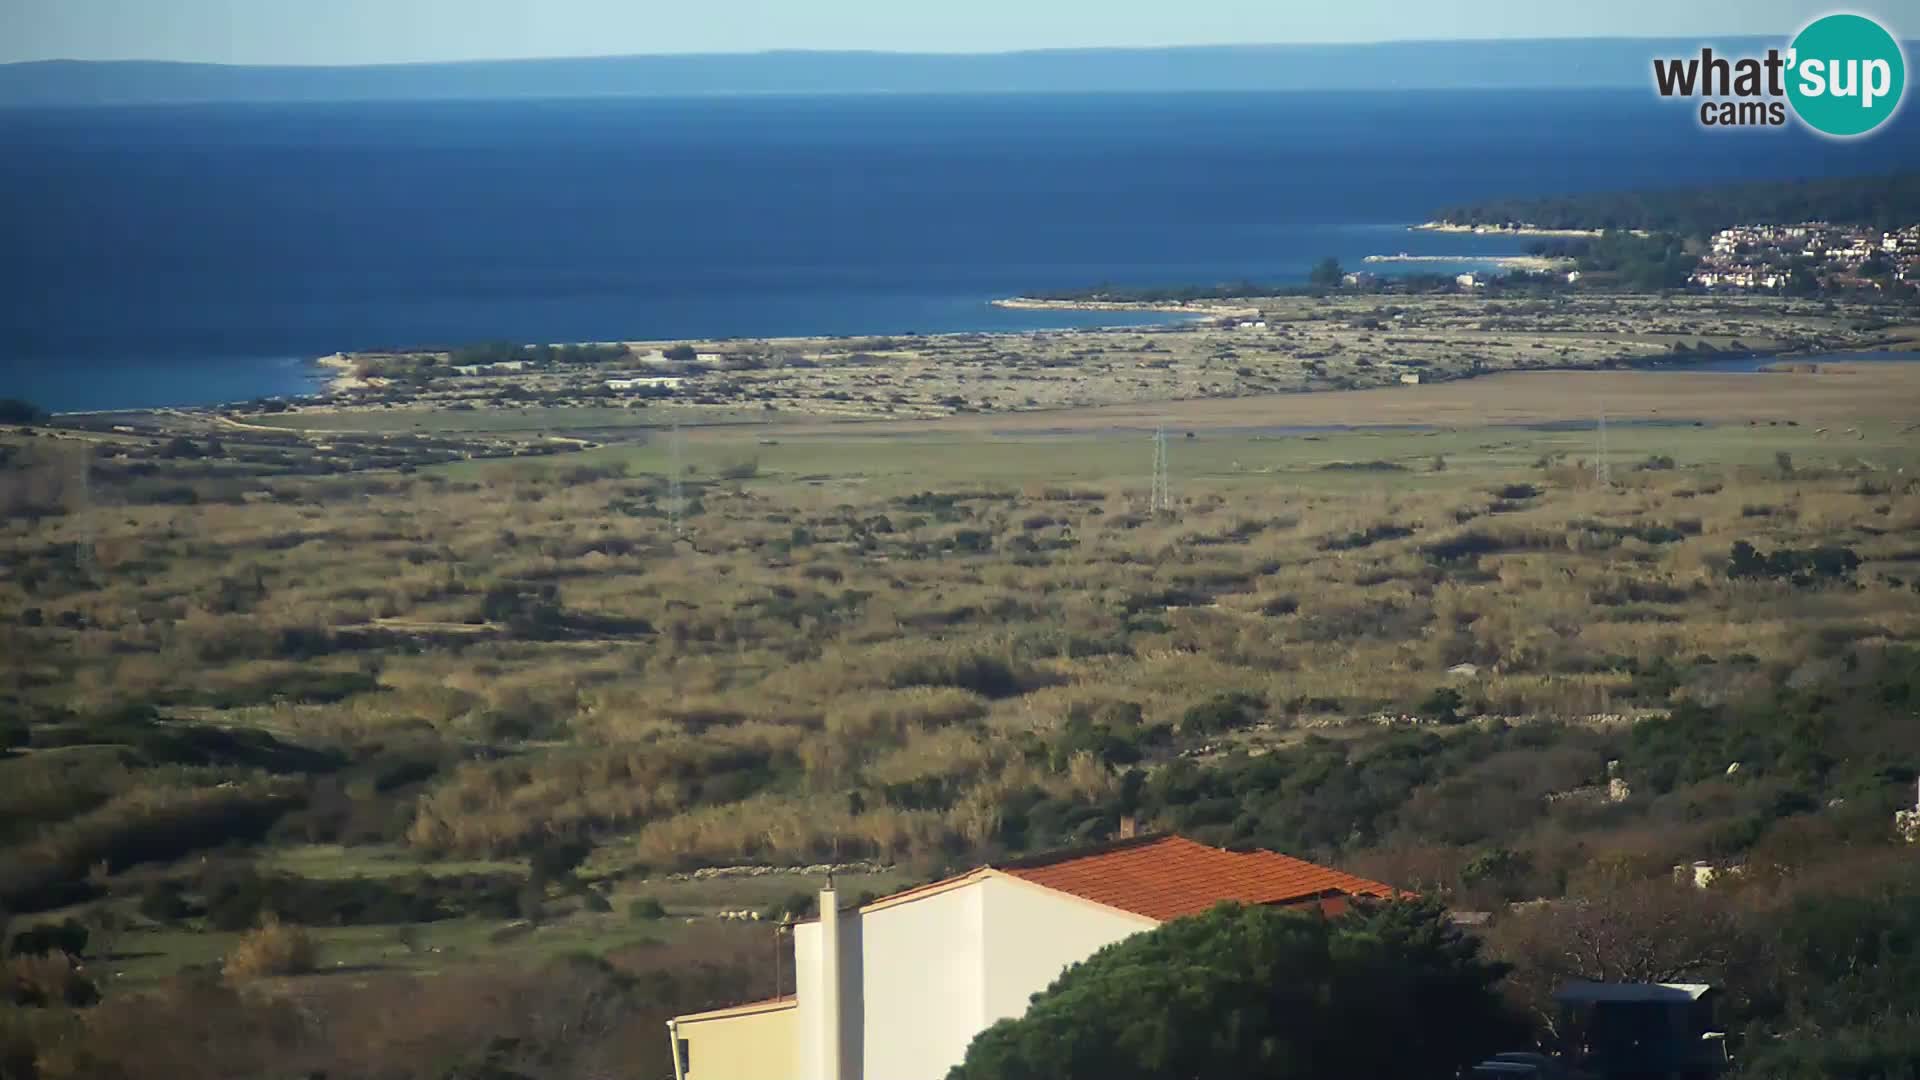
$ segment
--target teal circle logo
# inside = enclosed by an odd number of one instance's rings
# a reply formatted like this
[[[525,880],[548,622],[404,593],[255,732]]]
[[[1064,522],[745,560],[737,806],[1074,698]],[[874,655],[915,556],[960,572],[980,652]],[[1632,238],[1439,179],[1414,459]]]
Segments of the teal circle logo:
[[[1856,14],[1832,14],[1811,22],[1794,38],[1789,55],[1788,96],[1797,115],[1810,127],[1829,136],[1850,137],[1865,134],[1888,120],[1898,108],[1904,92],[1905,59],[1898,41],[1874,20]]]

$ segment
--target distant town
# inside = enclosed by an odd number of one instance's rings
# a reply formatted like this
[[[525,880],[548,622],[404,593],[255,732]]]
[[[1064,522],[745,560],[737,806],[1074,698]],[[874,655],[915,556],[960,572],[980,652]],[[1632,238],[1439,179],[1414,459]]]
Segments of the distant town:
[[[1920,224],[1892,231],[1866,226],[1837,226],[1818,221],[1787,225],[1739,225],[1713,233],[1709,250],[1690,277],[1691,284],[1717,289],[1817,291],[1821,289],[1886,290],[1892,282],[1912,282],[1920,278]]]

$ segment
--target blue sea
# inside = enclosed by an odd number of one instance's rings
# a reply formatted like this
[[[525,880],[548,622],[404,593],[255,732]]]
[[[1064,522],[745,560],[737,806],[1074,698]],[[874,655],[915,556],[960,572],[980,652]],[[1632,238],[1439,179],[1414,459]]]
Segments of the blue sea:
[[[1157,320],[1165,316],[1008,311],[987,303],[998,296],[1077,287],[1297,280],[1327,254],[1355,267],[1366,254],[1488,255],[1520,251],[1523,241],[1406,232],[1450,203],[1502,196],[1869,172],[1920,163],[1920,113],[1907,109],[1893,130],[1843,144],[1794,130],[1703,132],[1688,110],[1638,91],[801,97],[0,109],[0,392],[63,410],[198,404],[312,390],[311,358],[341,350],[488,340],[541,341],[1004,330]]]

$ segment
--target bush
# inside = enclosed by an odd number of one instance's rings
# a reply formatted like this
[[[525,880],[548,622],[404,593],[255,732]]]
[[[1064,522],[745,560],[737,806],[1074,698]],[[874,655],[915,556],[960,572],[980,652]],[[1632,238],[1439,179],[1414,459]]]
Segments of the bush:
[[[573,872],[591,852],[591,847],[586,843],[575,840],[547,842],[530,853],[530,870],[534,883],[563,882],[571,879]]]
[[[796,892],[791,894],[784,900],[769,907],[762,912],[763,918],[768,921],[779,922],[791,919],[804,918],[817,913],[817,895],[805,892]]]
[[[948,1080],[1125,1080],[1207,1076],[1299,1080],[1314,1077],[1450,1077],[1522,1034],[1494,989],[1505,969],[1480,957],[1478,943],[1451,926],[1437,904],[1388,904],[1329,919],[1301,913],[1225,904],[1201,916],[1179,919],[1102,949],[1058,978],[1019,1019],[1001,1021],[977,1036]]]
[[[655,897],[642,897],[631,902],[628,907],[629,917],[635,921],[658,920],[666,917],[668,913],[663,904]]]
[[[1762,553],[1745,540],[1735,542],[1730,551],[1726,574],[1731,579],[1784,580],[1801,587],[1845,581],[1853,577],[1862,560],[1852,548],[1825,546],[1802,549],[1778,549],[1770,553]]]
[[[176,882],[154,882],[142,892],[138,905],[140,915],[156,923],[172,923],[188,917],[193,913],[193,908],[186,900],[181,885]]]
[[[1202,734],[1227,731],[1246,726],[1266,707],[1265,701],[1258,695],[1241,691],[1232,691],[1215,694],[1203,701],[1188,708],[1182,718],[1181,729],[1185,734]]]
[[[904,662],[893,672],[891,684],[895,689],[919,686],[960,688],[991,698],[1009,697],[1022,691],[1022,674],[1008,661],[999,657],[972,651],[947,651],[927,654]]]
[[[1450,687],[1443,687],[1436,690],[1415,707],[1416,714],[1422,718],[1436,723],[1448,725],[1460,723],[1463,718],[1459,713],[1463,705],[1463,699],[1458,691]]]
[[[518,893],[526,881],[512,874],[465,874],[311,879],[285,874],[259,875],[250,866],[214,865],[197,881],[195,889],[204,899],[207,922],[216,929],[237,930],[256,925],[268,917],[303,926],[389,925],[433,922],[465,914],[489,918],[509,917],[519,913]]]
[[[83,974],[79,962],[69,954],[56,952],[43,955],[21,955],[11,958],[4,969],[4,980],[0,982],[0,1001],[27,1008],[82,1007],[94,1004],[100,996],[94,983]],[[0,1068],[0,1075],[15,1075]]]
[[[49,413],[32,403],[18,398],[0,398],[0,423],[21,424],[39,423],[47,419]]]
[[[1379,542],[1412,536],[1414,529],[1392,524],[1382,524],[1341,536],[1326,538],[1319,543],[1320,550],[1331,551],[1355,550],[1367,547]]]
[[[9,955],[14,957],[63,955],[77,958],[84,955],[89,936],[88,930],[74,919],[69,918],[61,923],[35,927],[20,931],[13,936],[8,948]]]
[[[270,916],[259,928],[243,936],[227,956],[222,967],[223,974],[230,978],[248,978],[305,974],[314,970],[317,962],[317,950],[309,934],[302,928],[281,923]]]

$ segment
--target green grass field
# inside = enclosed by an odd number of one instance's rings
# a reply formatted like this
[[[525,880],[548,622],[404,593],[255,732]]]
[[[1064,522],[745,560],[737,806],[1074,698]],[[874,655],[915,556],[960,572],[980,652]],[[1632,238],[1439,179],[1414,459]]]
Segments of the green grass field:
[[[883,491],[930,489],[946,485],[1104,484],[1148,486],[1152,459],[1151,437],[1145,433],[1032,437],[804,435],[764,445],[755,439],[717,432],[686,441],[681,460],[699,478],[712,478],[750,463],[756,470],[752,484],[871,484]],[[1588,461],[1597,456],[1597,434],[1590,426],[1583,430],[1543,427],[1416,430],[1385,428],[1278,435],[1197,432],[1191,439],[1179,428],[1168,433],[1170,469],[1179,478],[1252,488],[1277,480],[1312,490],[1400,490],[1458,483],[1460,472],[1492,476],[1531,468],[1545,455]],[[1805,465],[1835,465],[1860,460],[1889,471],[1920,465],[1920,437],[1884,427],[1860,441],[1788,426],[1614,424],[1607,432],[1608,456],[1614,469],[1629,469],[1657,456],[1671,458],[1676,465],[1771,466],[1782,452]],[[451,475],[476,475],[514,468],[550,469],[621,464],[632,474],[663,474],[671,467],[669,448],[656,444],[607,447],[546,462],[464,462],[444,468]],[[1398,468],[1340,468],[1377,462]],[[1435,473],[1435,457],[1444,458],[1445,472]]]

